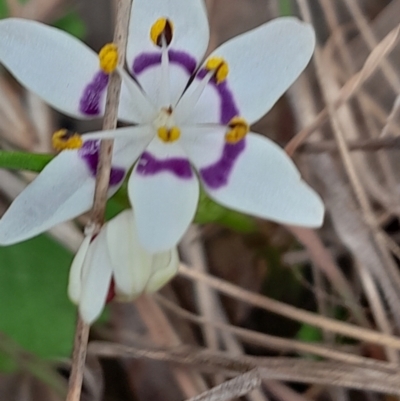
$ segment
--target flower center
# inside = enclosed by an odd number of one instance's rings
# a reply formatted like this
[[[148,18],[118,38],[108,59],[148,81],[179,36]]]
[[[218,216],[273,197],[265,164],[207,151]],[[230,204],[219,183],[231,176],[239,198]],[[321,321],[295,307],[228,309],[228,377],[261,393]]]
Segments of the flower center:
[[[109,74],[110,74],[117,68],[118,62],[118,50],[117,46],[113,43],[108,43],[110,44],[107,44],[100,50],[99,55],[100,67],[104,73]]]
[[[243,139],[249,131],[249,126],[245,119],[242,118],[237,116],[232,119],[228,124],[229,130],[226,134],[225,137],[226,142],[231,143],[236,143]]]
[[[171,143],[177,141],[180,137],[181,133],[179,128],[175,124],[173,116],[173,111],[171,107],[167,108],[163,108],[155,119],[153,125],[157,131],[157,135],[163,142],[167,143]]]
[[[157,133],[159,138],[166,143],[171,143],[177,141],[180,137],[181,133],[179,128],[176,126],[169,128],[165,126],[158,128]]]

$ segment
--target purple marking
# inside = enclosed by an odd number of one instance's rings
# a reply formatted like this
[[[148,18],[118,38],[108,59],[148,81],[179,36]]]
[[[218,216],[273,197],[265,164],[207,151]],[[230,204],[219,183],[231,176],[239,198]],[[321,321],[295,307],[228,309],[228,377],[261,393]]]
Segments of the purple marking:
[[[110,76],[101,71],[99,71],[94,77],[92,81],[87,85],[84,91],[80,100],[79,109],[82,113],[88,115],[95,116],[100,114],[100,103],[101,97],[105,91],[107,87]]]
[[[225,125],[229,123],[233,118],[240,115],[239,110],[235,102],[233,94],[229,88],[227,80],[226,80],[218,84],[217,83],[214,76],[209,83],[214,87],[218,94],[220,98],[220,123]],[[209,71],[205,69],[201,69],[196,76],[196,79],[202,79],[206,76]]]
[[[150,67],[156,65],[161,64],[161,55],[160,51],[155,53],[143,53],[137,56],[134,61],[132,68],[133,74],[137,76],[143,72]],[[193,74],[196,68],[197,64],[196,60],[189,54],[182,51],[168,50],[169,62],[173,64],[177,64],[183,67],[189,75]]]
[[[213,164],[200,170],[200,175],[206,185],[212,189],[218,189],[228,184],[229,177],[233,169],[234,165],[240,154],[244,151],[245,147],[245,139],[244,139],[234,144],[225,143],[221,158]]]
[[[171,158],[163,160],[158,160],[152,155],[148,152],[144,152],[141,157],[138,163],[137,169],[136,171],[141,175],[145,176],[154,175],[158,173],[163,171],[167,171],[182,179],[190,179],[193,177],[193,173],[190,164],[188,160],[183,158]]]
[[[86,141],[78,152],[80,157],[84,160],[91,173],[94,178],[96,177],[99,158],[100,140]],[[109,183],[111,187],[120,184],[123,180],[125,176],[126,172],[123,168],[115,167],[111,167],[110,179]]]

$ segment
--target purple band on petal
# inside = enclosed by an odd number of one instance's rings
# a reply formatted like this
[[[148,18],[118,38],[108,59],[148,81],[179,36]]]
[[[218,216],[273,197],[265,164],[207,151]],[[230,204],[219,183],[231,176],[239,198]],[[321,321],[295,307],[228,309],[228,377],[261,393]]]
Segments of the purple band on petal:
[[[204,168],[200,170],[200,175],[206,185],[212,189],[218,189],[228,184],[229,177],[233,169],[235,163],[239,156],[245,148],[245,139],[244,139],[234,144],[228,143],[225,144],[221,158],[214,164]]]
[[[171,158],[164,160],[158,160],[148,152],[144,152],[141,157],[138,163],[137,169],[137,173],[144,176],[154,175],[160,172],[167,171],[172,173],[179,178],[184,179],[191,179],[193,175],[192,169],[187,159],[181,158]]]
[[[161,64],[161,52],[155,53],[142,53],[136,57],[133,63],[132,70],[134,75],[138,76],[148,68],[155,65]],[[196,69],[197,63],[195,59],[189,54],[182,51],[168,50],[169,62],[173,64],[177,64],[183,67],[187,71],[188,75],[192,75]]]
[[[86,164],[94,178],[96,177],[97,169],[99,160],[100,140],[94,140],[92,141],[88,141],[84,143],[81,149],[79,149],[79,155],[86,163]],[[120,184],[123,180],[125,176],[126,172],[124,169],[117,167],[112,167],[110,174],[110,178],[109,185],[114,186]]]
[[[217,84],[215,78],[212,78],[209,83],[209,84],[213,86],[217,92],[220,98],[220,123],[225,125],[229,123],[233,118],[240,115],[239,110],[234,100],[234,97],[228,85],[228,79],[222,82]],[[209,71],[205,69],[201,69],[196,76],[197,79],[202,79],[206,76]]]
[[[88,115],[92,116],[96,116],[100,114],[100,104],[101,98],[107,87],[109,79],[109,75],[105,74],[104,72],[100,71],[95,75],[93,79],[86,87],[80,100],[79,109],[82,113]]]

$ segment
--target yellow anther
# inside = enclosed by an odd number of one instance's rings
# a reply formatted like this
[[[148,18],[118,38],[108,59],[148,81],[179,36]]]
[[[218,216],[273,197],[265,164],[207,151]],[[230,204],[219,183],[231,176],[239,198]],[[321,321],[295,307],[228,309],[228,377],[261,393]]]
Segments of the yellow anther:
[[[107,44],[100,50],[99,55],[100,67],[106,74],[110,74],[117,68],[118,62],[118,50],[117,46],[113,43],[108,43],[110,44]]]
[[[236,143],[243,139],[249,131],[249,126],[245,119],[244,119],[240,117],[235,117],[229,122],[228,127],[231,129],[226,133],[225,138],[228,143]]]
[[[213,57],[209,59],[208,59],[206,63],[205,68],[210,71],[214,71],[215,73],[215,77],[216,81],[218,84],[224,81],[227,77],[229,73],[229,67],[227,63],[223,58],[219,57]]]
[[[170,143],[175,141],[179,139],[181,134],[181,133],[179,128],[175,126],[171,128],[168,128],[164,126],[161,127],[157,129],[158,137],[163,141],[167,143]]]
[[[152,26],[150,32],[150,37],[153,43],[157,46],[162,46],[162,37],[164,36],[167,45],[169,45],[172,39],[173,33],[173,25],[171,21],[165,18],[159,18]]]
[[[54,148],[58,151],[66,150],[77,149],[81,148],[83,144],[83,141],[81,137],[78,133],[75,133],[66,129],[60,129],[53,134],[52,139],[52,144]]]

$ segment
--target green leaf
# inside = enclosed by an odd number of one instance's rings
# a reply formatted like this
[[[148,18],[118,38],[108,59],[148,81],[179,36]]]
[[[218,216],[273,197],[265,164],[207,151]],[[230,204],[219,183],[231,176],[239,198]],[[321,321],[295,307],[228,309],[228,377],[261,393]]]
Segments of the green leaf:
[[[42,235],[29,241],[12,246],[0,248],[0,331],[9,336],[23,348],[43,358],[69,357],[72,349],[76,315],[76,308],[72,305],[67,296],[67,286],[69,269],[72,259],[72,254],[47,236]],[[10,368],[10,361],[0,353],[0,369]]]
[[[9,12],[8,5],[6,0],[0,0],[0,19],[3,19],[8,17],[9,16]]]
[[[283,16],[289,16],[293,15],[292,5],[291,0],[281,0],[279,1],[279,5],[280,15]]]
[[[208,197],[203,189],[200,193],[200,197],[198,207],[194,221],[200,224],[215,222],[240,232],[248,233],[253,232],[257,229],[253,218],[235,211],[230,210],[219,204],[218,204]]]
[[[112,198],[107,202],[105,214],[105,220],[108,221],[115,217],[124,210],[128,208],[129,206],[126,207],[122,206],[122,204],[116,200],[115,196],[115,194],[113,198]]]
[[[296,337],[298,339],[305,342],[321,342],[323,338],[322,333],[320,329],[313,326],[311,326],[307,324],[303,324],[297,334]]]
[[[59,28],[63,30],[80,39],[84,38],[86,34],[86,26],[84,22],[79,15],[75,11],[71,11],[54,23],[54,26]]]

